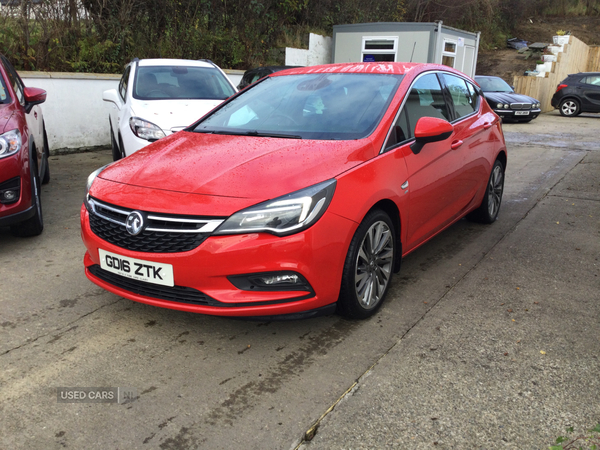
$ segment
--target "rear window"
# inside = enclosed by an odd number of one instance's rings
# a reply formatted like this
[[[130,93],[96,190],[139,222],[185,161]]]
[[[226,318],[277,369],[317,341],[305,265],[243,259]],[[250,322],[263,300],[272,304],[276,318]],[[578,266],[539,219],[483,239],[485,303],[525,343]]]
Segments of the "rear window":
[[[360,139],[369,135],[379,123],[402,79],[402,75],[372,74],[325,74],[321,73],[272,77],[252,86],[206,118],[195,128],[195,132],[226,134],[239,134],[258,135],[278,134],[305,139]]]
[[[133,89],[133,97],[142,100],[187,99],[200,99],[223,100],[233,95],[235,91],[224,75],[215,68],[204,67],[168,66],[142,66],[137,69]]]

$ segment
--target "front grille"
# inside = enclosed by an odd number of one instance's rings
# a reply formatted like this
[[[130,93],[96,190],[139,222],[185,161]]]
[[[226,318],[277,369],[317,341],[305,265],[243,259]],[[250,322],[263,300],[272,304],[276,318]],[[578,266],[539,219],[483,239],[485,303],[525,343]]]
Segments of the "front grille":
[[[511,109],[516,110],[527,110],[532,108],[532,105],[529,103],[511,103],[510,105]]]
[[[128,232],[126,226],[127,217],[133,210],[112,205],[91,198],[87,201],[92,232],[105,241],[122,248],[133,251],[155,253],[172,253],[189,251],[199,246],[223,221],[222,219],[204,218],[193,216],[173,216],[148,212],[141,212],[144,217],[146,223],[142,232],[137,235],[133,235]]]
[[[140,281],[121,276],[105,270],[98,265],[92,265],[87,269],[97,278],[116,287],[138,295],[142,295],[147,297],[164,300],[182,303],[188,303],[207,306],[227,306],[222,303],[193,288],[179,286],[169,287]]]

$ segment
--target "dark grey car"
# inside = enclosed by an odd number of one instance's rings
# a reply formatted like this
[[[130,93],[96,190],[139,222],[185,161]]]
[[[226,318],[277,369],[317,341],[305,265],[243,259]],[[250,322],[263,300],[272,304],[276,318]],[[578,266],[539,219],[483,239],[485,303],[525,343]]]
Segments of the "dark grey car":
[[[600,72],[588,72],[586,73],[571,74],[557,86],[557,89],[551,100],[551,105],[559,110],[562,116],[576,116],[583,112],[589,112],[596,113],[600,112]]]

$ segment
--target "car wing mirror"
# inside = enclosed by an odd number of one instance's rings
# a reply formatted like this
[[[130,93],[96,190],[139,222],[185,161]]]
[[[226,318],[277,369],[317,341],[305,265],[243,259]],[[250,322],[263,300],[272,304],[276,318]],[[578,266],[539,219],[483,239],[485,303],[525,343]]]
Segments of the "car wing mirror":
[[[43,103],[46,101],[47,94],[45,90],[37,88],[31,87],[25,87],[24,89],[25,109],[26,113],[29,113],[33,107],[35,105]]]
[[[425,144],[444,140],[450,137],[454,130],[454,126],[447,121],[442,119],[431,117],[421,117],[417,122],[414,133],[415,137],[415,142],[410,147],[414,154],[419,154]]]
[[[104,101],[111,102],[118,106],[119,107],[120,106],[119,97],[116,89],[111,89],[103,92],[102,98]]]

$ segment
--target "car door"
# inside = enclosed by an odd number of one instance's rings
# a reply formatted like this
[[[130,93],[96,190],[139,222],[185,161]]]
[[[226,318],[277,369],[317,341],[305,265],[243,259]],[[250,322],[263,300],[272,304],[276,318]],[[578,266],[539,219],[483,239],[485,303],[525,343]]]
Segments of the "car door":
[[[440,78],[451,100],[454,119],[452,123],[454,127],[454,134],[451,139],[451,146],[458,161],[459,170],[456,174],[456,184],[461,187],[456,193],[456,205],[458,209],[458,214],[462,215],[471,205],[482,189],[486,187],[490,169],[488,159],[488,152],[491,127],[498,119],[491,113],[487,113],[483,116],[479,114],[481,97],[477,88],[468,81],[458,75],[447,73],[442,73]]]
[[[455,138],[451,137],[445,140],[426,144],[418,154],[413,153],[409,145],[404,145],[403,152],[409,175],[407,180],[398,180],[402,183],[402,189],[409,194],[408,218],[405,230],[404,251],[408,252],[446,226],[456,218],[460,210],[462,193],[464,189],[459,182],[462,160],[459,153],[452,149],[451,142]],[[417,121],[422,117],[434,117],[449,121],[453,118],[448,102],[436,73],[429,72],[416,79],[412,86],[393,127],[385,149],[393,147],[397,143],[411,143],[414,139],[414,132]]]
[[[110,122],[113,134],[119,146],[121,146],[122,142],[120,130],[122,123],[127,112],[126,103],[127,105],[127,92],[132,65],[130,63],[126,68],[118,86],[117,93],[117,98],[115,103],[111,102],[109,113]]]
[[[584,99],[586,104],[582,105],[584,111],[595,112],[600,112],[600,75],[590,75],[582,79],[580,85]]]

